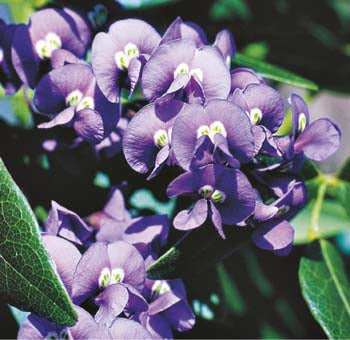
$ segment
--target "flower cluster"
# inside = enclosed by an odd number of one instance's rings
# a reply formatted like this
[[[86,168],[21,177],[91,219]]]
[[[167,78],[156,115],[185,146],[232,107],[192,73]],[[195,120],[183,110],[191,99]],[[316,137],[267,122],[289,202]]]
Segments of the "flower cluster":
[[[176,229],[189,230],[211,224],[222,238],[237,227],[252,228],[252,239],[258,247],[283,255],[289,254],[295,233],[289,221],[306,203],[306,188],[300,174],[305,157],[319,162],[336,151],[340,141],[340,130],[327,117],[311,122],[307,105],[299,95],[291,94],[288,99],[292,119],[290,132],[284,136],[279,133],[288,109],[282,95],[251,69],[239,67],[231,69],[231,62],[236,50],[232,34],[227,29],[218,33],[213,44],[209,43],[205,33],[198,25],[177,18],[162,35],[146,22],[138,19],[124,19],[111,23],[106,32],[98,32],[106,23],[109,13],[104,5],[95,5],[87,14],[86,19],[69,8],[47,8],[32,14],[28,25],[10,25],[0,22],[0,80],[7,94],[13,94],[21,87],[34,89],[33,111],[43,116],[39,128],[72,127],[78,137],[75,143],[87,142],[95,147],[96,152],[112,157],[122,150],[126,160],[132,169],[152,179],[169,167],[176,167],[184,173],[171,181],[167,188],[168,197],[187,195],[192,198],[192,205],[176,214],[173,224]],[[163,216],[132,218],[123,206],[119,191],[115,191],[105,209],[84,219],[54,202],[46,227],[45,241],[79,314],[79,323],[71,329],[63,329],[32,316],[21,328],[20,338],[37,337],[93,337],[97,333],[114,338],[172,337],[171,330],[183,331],[192,327],[194,318],[187,301],[182,281],[149,281],[145,275],[145,268],[155,259],[160,248],[166,241],[169,221]],[[127,115],[123,111],[126,93],[132,98],[142,93],[137,114]],[[97,309],[94,318],[78,305],[93,301]],[[51,151],[58,145],[47,142],[46,147]]]
[[[69,339],[73,338],[90,339],[128,339],[173,338],[173,331],[186,331],[193,327],[195,318],[187,301],[186,292],[182,280],[150,280],[146,278],[146,269],[157,257],[160,248],[166,244],[169,227],[167,215],[146,216],[133,218],[125,207],[123,195],[119,189],[114,188],[111,192],[110,198],[102,211],[98,211],[83,219],[73,212],[61,206],[57,202],[52,202],[52,208],[45,224],[45,231],[43,235],[43,241],[53,261],[57,271],[75,306],[78,316],[78,324],[69,328],[57,325],[32,314],[21,326],[18,339]],[[87,310],[95,312],[93,317]]]

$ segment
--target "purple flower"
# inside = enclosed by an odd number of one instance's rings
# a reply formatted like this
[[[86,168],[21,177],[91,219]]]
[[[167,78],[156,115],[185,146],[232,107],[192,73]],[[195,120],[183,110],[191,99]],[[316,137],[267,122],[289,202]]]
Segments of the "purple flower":
[[[50,60],[52,69],[58,68],[67,64],[85,64],[84,61],[78,58],[71,52],[67,50],[63,49],[57,49],[53,51],[52,52]]]
[[[180,39],[190,39],[195,42],[197,48],[208,45],[208,42],[206,34],[200,26],[195,23],[191,22],[183,22],[181,18],[177,17],[170,25],[162,37],[161,44],[175,40]],[[221,30],[216,36],[213,46],[217,48],[221,53],[229,69],[231,64],[231,58],[234,56],[236,49],[235,43],[232,35],[230,31],[226,30]]]
[[[79,306],[74,306],[78,315],[78,322],[72,327],[63,327],[32,314],[25,320],[21,326],[17,337],[19,340],[26,339],[77,339],[150,339],[151,335],[145,328],[138,323],[134,321],[122,318],[116,318],[109,329],[103,325],[98,324],[95,320],[89,313]]]
[[[222,224],[234,225],[242,221],[254,212],[256,196],[255,192],[247,178],[241,171],[220,165],[209,165],[205,167],[195,171],[182,174],[170,183],[167,189],[168,196],[171,197],[186,194],[194,194],[197,200],[191,209],[180,211],[176,216],[173,222],[175,228],[182,230],[188,230],[196,228],[204,224],[208,215],[221,237],[225,239]]]
[[[88,226],[76,213],[65,208],[54,201],[51,202],[52,207],[45,223],[45,230],[47,234],[52,235],[59,236],[78,245],[82,245],[86,243],[88,239],[91,235],[93,231],[92,227]]]
[[[244,90],[250,84],[256,83],[257,84],[264,84],[265,82],[254,70],[247,68],[241,67],[240,67],[233,69],[231,72],[231,87],[230,98],[233,94],[235,89],[239,89]]]
[[[191,329],[195,323],[195,317],[187,301],[185,288],[182,280],[177,279],[175,280],[158,280],[156,281],[146,280],[144,295],[149,304],[148,310],[133,317],[145,326],[152,336],[152,338],[159,339],[172,339],[173,337],[172,331],[177,331],[182,332]]]
[[[103,290],[109,286],[118,283],[122,283],[130,285],[140,292],[143,290],[146,274],[144,260],[135,247],[123,241],[118,241],[109,244],[102,242],[97,242],[90,246],[83,255],[77,266],[74,276],[72,286],[72,298],[75,303],[80,303],[97,292]]]
[[[27,85],[34,88],[40,79],[43,71],[46,72],[48,61],[52,55],[53,51],[61,48],[72,52],[76,57],[80,58],[84,56],[90,39],[90,31],[88,26],[82,17],[75,12],[67,8],[61,9],[48,8],[36,12],[32,14],[28,25],[19,25],[13,38],[12,55],[13,64],[21,80]]]
[[[154,28],[142,20],[132,19],[127,19],[118,21],[111,25],[107,34],[102,32],[96,35],[92,45],[92,66],[97,79],[98,84],[105,96],[112,102],[118,102],[120,97],[120,84],[123,74],[127,73],[130,84],[130,92],[132,93],[139,80],[143,66],[149,57],[160,42],[160,37]]]
[[[13,66],[11,55],[11,49],[17,25],[7,25],[4,21],[0,19],[0,81],[5,90],[5,95],[13,95],[18,90],[22,83],[17,74]]]
[[[94,213],[87,218],[88,222],[98,229],[96,236],[97,241],[113,242],[119,240],[123,240],[135,246],[145,259],[149,256],[155,258],[161,248],[166,244],[169,228],[169,221],[167,215],[159,215],[131,218],[128,212],[125,208],[123,195],[119,189],[112,189],[110,198],[102,211]]]
[[[194,41],[197,47],[201,47],[208,44],[208,42],[206,34],[200,26],[193,22],[183,22],[182,17],[177,17],[169,26],[163,35],[161,42],[161,44],[169,42],[174,40],[181,39],[190,39]]]
[[[89,65],[77,64],[70,64],[53,70],[41,79],[36,89],[34,99],[34,103],[37,109],[42,113],[51,116],[53,115],[53,119],[49,122],[39,125],[40,128],[50,128],[59,125],[63,125],[72,126],[80,137],[92,143],[98,143],[110,134],[113,129],[116,125],[120,115],[120,109],[119,105],[110,103],[104,96],[97,85],[96,80]]]
[[[188,170],[211,163],[227,163],[234,167],[239,167],[240,163],[247,163],[252,159],[254,152],[254,140],[250,122],[246,113],[236,106],[225,100],[211,100],[203,107],[196,104],[186,105],[176,119],[172,132],[172,146],[174,155],[178,163],[183,169]]]
[[[287,177],[282,179],[282,185],[285,192],[281,193],[282,195],[270,205],[265,205],[261,203],[257,204],[254,216],[256,230],[253,234],[252,239],[257,246],[263,249],[272,251],[278,255],[287,255],[291,250],[294,238],[294,230],[292,226],[288,221],[306,204],[307,198],[307,191],[303,182],[300,182]],[[281,187],[275,191],[279,192]]]
[[[123,140],[123,149],[125,157],[131,168],[138,172],[142,173],[151,172],[149,178],[154,177],[162,168],[166,164],[171,165],[173,161],[171,146],[172,130],[176,116],[181,112],[186,104],[176,100],[170,100],[160,104],[156,103],[152,103],[142,108],[132,119],[127,127]]]
[[[161,97],[165,98],[177,96],[180,99],[184,99],[189,102],[198,102],[202,103],[210,99],[217,98],[227,99],[230,89],[230,74],[227,68],[220,52],[215,47],[205,46],[197,49],[194,41],[190,39],[181,39],[165,43],[158,47],[145,65],[142,76],[142,87],[145,98],[150,101],[154,101]]]
[[[243,109],[247,113],[250,118],[252,125],[262,125],[272,132],[276,132],[280,126],[283,120],[285,112],[284,111],[284,104],[282,96],[275,90],[269,86],[264,84],[258,84],[254,83],[246,86],[244,90],[237,88],[229,100]]]

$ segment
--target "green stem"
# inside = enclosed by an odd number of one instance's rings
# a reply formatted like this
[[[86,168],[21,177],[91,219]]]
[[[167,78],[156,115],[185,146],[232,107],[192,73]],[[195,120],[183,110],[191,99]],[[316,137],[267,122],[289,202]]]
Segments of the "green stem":
[[[321,183],[318,189],[317,197],[313,207],[310,224],[309,231],[309,239],[312,240],[318,238],[319,234],[319,219],[322,206],[326,192],[328,183],[326,181]]]

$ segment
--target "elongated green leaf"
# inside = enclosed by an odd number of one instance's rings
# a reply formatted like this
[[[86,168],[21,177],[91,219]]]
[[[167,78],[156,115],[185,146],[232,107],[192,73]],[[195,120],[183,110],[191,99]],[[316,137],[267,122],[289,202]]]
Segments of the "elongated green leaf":
[[[329,199],[325,199],[322,204],[322,205],[318,222],[318,231],[319,237],[324,237],[324,238],[333,236],[345,230],[350,230],[350,219],[344,208],[339,201]],[[295,244],[302,244],[309,243],[313,241],[312,235],[309,235],[310,226],[312,218],[312,211],[316,200],[312,200],[307,205],[291,222],[295,230]]]
[[[59,324],[71,326],[77,321],[77,316],[68,295],[54,269],[51,261],[41,241],[37,222],[31,209],[26,199],[11,177],[0,158],[0,293],[2,301],[24,310],[33,312]]]
[[[209,266],[221,260],[233,252],[250,238],[250,231],[245,228],[235,228],[229,227],[226,233],[226,239],[224,240],[219,237],[213,225],[208,223],[195,230],[189,232],[148,268],[147,272],[149,279],[169,279],[181,277],[182,278],[190,277],[202,271]]]
[[[257,72],[263,77],[277,81],[312,90],[318,90],[318,86],[313,82],[286,70],[276,66],[254,58],[245,55],[237,52],[232,62],[240,66],[248,67],[253,69]]]
[[[299,270],[299,280],[303,296],[309,307],[311,312],[329,338],[336,339],[350,339],[350,286],[344,269],[344,265],[341,256],[333,245],[326,240],[322,240],[313,244],[309,247],[307,255],[301,259]]]

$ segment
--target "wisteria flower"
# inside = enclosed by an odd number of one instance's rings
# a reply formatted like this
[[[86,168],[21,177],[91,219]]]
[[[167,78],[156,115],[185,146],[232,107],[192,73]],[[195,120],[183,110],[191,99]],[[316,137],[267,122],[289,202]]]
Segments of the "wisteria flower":
[[[278,255],[287,255],[291,250],[294,238],[294,230],[292,226],[288,221],[306,204],[307,198],[307,192],[304,183],[287,177],[282,179],[286,191],[279,198],[269,205],[265,205],[261,203],[256,205],[256,209],[254,215],[256,230],[252,236],[254,243],[259,247],[263,249],[273,251]]]
[[[93,228],[89,226],[75,213],[65,208],[54,201],[52,201],[51,205],[51,209],[47,219],[45,223],[45,230],[47,234],[59,236],[74,243],[78,245],[84,245],[93,232]]]
[[[119,20],[110,26],[108,33],[102,32],[96,35],[92,45],[92,66],[98,82],[99,86],[106,97],[113,102],[118,102],[120,97],[120,85],[123,75],[127,75],[130,83],[130,92],[132,93],[139,80],[144,64],[160,42],[160,36],[153,27],[141,20],[135,19]]]
[[[308,107],[302,98],[296,94],[292,94],[289,98],[292,110],[292,130],[291,135],[280,138],[276,138],[276,142],[287,160],[290,160],[298,157],[298,155],[302,156],[301,161],[296,163],[302,163],[303,154],[310,159],[317,161],[321,161],[327,158],[337,150],[340,144],[341,133],[337,125],[328,119],[326,118],[321,118],[311,123],[310,122]]]
[[[24,321],[19,330],[17,339],[21,340],[28,339],[49,339],[51,340],[70,339],[150,339],[151,335],[142,325],[134,321],[122,318],[116,318],[109,329],[103,325],[98,324],[95,320],[89,313],[79,306],[75,306],[75,309],[78,315],[78,321],[74,327],[64,327],[48,321],[45,319],[32,314]]]
[[[18,26],[13,24],[7,25],[4,21],[0,19],[0,81],[2,85],[5,90],[5,95],[13,95],[18,90],[22,83],[17,74],[13,66],[11,55],[11,49],[15,32]]]
[[[72,286],[72,298],[75,303],[80,303],[90,297],[95,293],[102,291],[110,285],[118,283],[122,283],[130,285],[140,292],[143,290],[146,274],[144,261],[141,255],[134,246],[122,241],[118,241],[109,244],[102,242],[97,242],[90,246],[84,254],[78,264],[74,276]]]
[[[160,104],[156,103],[152,103],[142,108],[132,119],[126,129],[123,140],[123,150],[126,159],[131,168],[138,172],[143,173],[151,172],[149,178],[154,177],[162,168],[165,164],[172,165],[174,162],[171,149],[172,129],[176,117],[183,109],[186,104],[180,101],[175,100],[171,100]]]
[[[256,198],[256,194],[249,181],[243,173],[239,170],[230,168],[220,165],[209,165],[195,171],[182,174],[170,183],[167,189],[167,193],[169,197],[187,194],[193,194],[197,199],[192,209],[180,211],[176,216],[173,222],[175,228],[182,230],[188,230],[196,228],[204,224],[208,216],[222,238],[225,238],[222,224],[234,225],[242,221],[254,212]]]
[[[254,139],[250,122],[246,114],[243,110],[227,101],[223,100],[211,100],[203,107],[196,104],[186,105],[176,119],[174,125],[172,132],[172,147],[174,155],[179,165],[187,171],[213,162],[218,163],[228,164],[234,167],[239,167],[240,163],[246,163],[252,159],[254,151]]]
[[[133,317],[145,326],[152,336],[151,338],[172,339],[173,335],[172,331],[177,331],[182,332],[191,329],[195,323],[195,317],[188,303],[185,288],[182,280],[177,279],[175,280],[159,280],[155,281],[147,280],[144,291],[144,295],[149,304],[148,310]]]
[[[233,69],[231,72],[231,87],[230,98],[233,94],[235,89],[245,90],[246,87],[250,84],[264,84],[265,82],[262,77],[259,76],[254,70],[247,68],[241,67],[240,67]]]
[[[119,105],[111,103],[106,99],[98,87],[90,66],[81,64],[70,64],[53,70],[43,77],[36,89],[34,99],[34,103],[37,109],[42,113],[54,117],[50,122],[39,125],[40,128],[50,128],[59,125],[63,125],[72,126],[78,135],[84,139],[92,143],[98,143],[109,135],[118,122],[120,114],[120,109]]]
[[[14,36],[12,48],[12,58],[15,69],[23,83],[33,88],[36,86],[42,75],[50,70],[49,65],[49,61],[54,50],[59,49],[64,49],[73,53],[76,57],[81,58],[84,56],[90,41],[90,31],[88,26],[84,19],[77,13],[67,8],[60,9],[48,8],[36,12],[32,14],[28,25],[19,25]]]
[[[198,102],[202,103],[210,99],[217,98],[227,99],[230,89],[230,74],[220,52],[215,47],[205,46],[197,49],[194,41],[189,39],[180,39],[165,43],[158,47],[145,65],[142,75],[142,88],[145,98],[150,101],[154,101],[161,97],[165,99],[176,96],[179,99],[184,99],[189,102]]]
[[[171,41],[179,39],[190,39],[194,41],[197,48],[208,45],[208,42],[206,34],[202,28],[195,23],[191,22],[185,22],[178,16],[169,26],[162,38],[161,44]],[[234,55],[236,50],[234,39],[230,31],[226,30],[221,30],[216,36],[213,46],[217,48],[221,53],[229,69],[231,64],[231,59]]]

